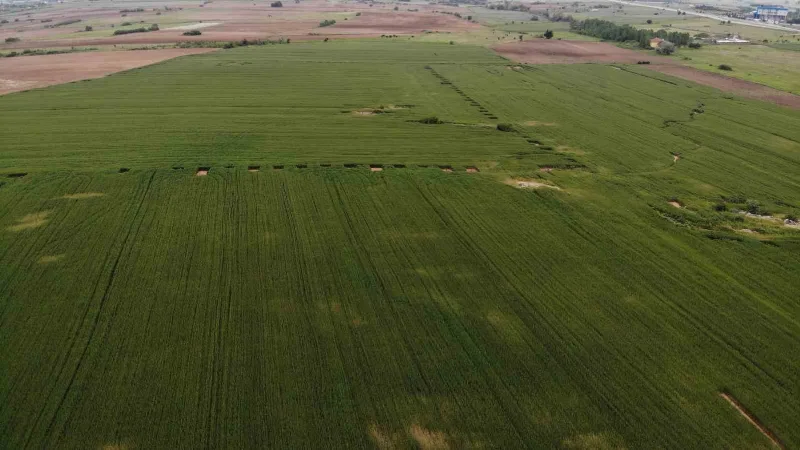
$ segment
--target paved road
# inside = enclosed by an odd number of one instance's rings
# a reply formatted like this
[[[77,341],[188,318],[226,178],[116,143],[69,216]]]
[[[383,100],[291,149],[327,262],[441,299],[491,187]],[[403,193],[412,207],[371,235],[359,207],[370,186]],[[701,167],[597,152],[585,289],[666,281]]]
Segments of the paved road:
[[[784,26],[754,21],[750,21],[721,16],[710,14],[694,12],[683,9],[679,10],[691,15],[708,18],[720,21],[726,21],[730,20],[732,24],[737,24],[756,27],[772,29],[783,31],[790,31],[796,33],[800,33],[800,29]],[[678,9],[671,8],[621,0],[609,0],[610,2],[633,6],[637,6],[669,11],[677,12]]]

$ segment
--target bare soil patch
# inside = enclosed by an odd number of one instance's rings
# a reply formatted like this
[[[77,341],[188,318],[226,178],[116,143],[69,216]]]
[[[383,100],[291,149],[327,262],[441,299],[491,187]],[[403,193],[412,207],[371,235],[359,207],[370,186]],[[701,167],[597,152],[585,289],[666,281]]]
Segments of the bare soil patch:
[[[55,262],[61,259],[66,255],[64,254],[59,254],[57,255],[50,255],[42,256],[38,261],[39,264],[46,264],[50,263]]]
[[[60,198],[67,199],[77,200],[84,199],[93,198],[102,196],[106,195],[104,193],[96,192],[87,192],[83,193],[66,194]]]
[[[692,67],[670,64],[650,65],[649,69],[673,76],[685,79],[703,85],[712,87],[726,92],[730,92],[746,98],[766,101],[793,108],[800,109],[800,96],[778,90],[759,84],[697,69]]]
[[[200,29],[212,27],[217,26],[222,24],[219,22],[201,22],[203,23],[198,23],[179,26],[167,28],[166,27],[165,31],[175,30],[176,31],[183,31]]]
[[[553,189],[558,190],[562,190],[558,186],[531,180],[510,179],[505,181],[505,183],[515,187],[523,189],[530,188],[536,189],[543,188]]]
[[[743,417],[760,431],[763,435],[769,439],[774,446],[782,449],[786,448],[776,435],[768,429],[734,397],[730,394],[722,391],[719,395],[738,411]]]
[[[466,172],[469,173],[478,173],[479,171],[480,170],[476,167],[474,166],[470,166],[466,168]]]
[[[208,168],[198,168],[197,173],[196,171],[196,176],[207,176],[210,169]]]
[[[41,211],[43,212],[32,213],[25,216],[17,220],[17,223],[7,228],[9,231],[16,232],[39,227],[45,224],[50,213],[50,211]]]
[[[437,450],[448,449],[451,447],[448,443],[446,434],[440,431],[431,430],[424,428],[418,424],[414,424],[409,428],[409,432],[421,449],[426,450]]]
[[[210,52],[215,49],[165,49],[159,50],[96,52],[33,56],[0,59],[0,95],[13,92],[82,80],[102,77],[117,72],[144,66],[180,56]]]
[[[682,206],[679,202],[675,201],[669,201],[668,203],[672,206],[676,208],[682,208]]]
[[[599,42],[565,41],[539,39],[528,41],[500,44],[493,47],[496,52],[503,56],[516,61],[535,64],[563,64],[586,63],[628,63],[633,64],[643,59],[643,55],[635,51],[620,48],[608,43]]]
[[[390,450],[399,448],[398,443],[400,436],[396,433],[392,433],[374,424],[373,424],[368,427],[368,432],[372,441],[379,450]]]

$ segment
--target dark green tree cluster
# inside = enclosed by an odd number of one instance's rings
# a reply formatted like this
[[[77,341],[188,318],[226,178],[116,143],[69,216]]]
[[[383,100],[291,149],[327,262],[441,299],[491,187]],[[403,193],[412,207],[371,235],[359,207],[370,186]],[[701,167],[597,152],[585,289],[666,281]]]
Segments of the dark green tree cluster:
[[[691,37],[688,33],[668,32],[662,29],[655,31],[644,29],[638,29],[628,25],[618,25],[609,21],[597,19],[588,19],[583,21],[575,21],[571,23],[571,30],[580,34],[596,37],[604,40],[620,42],[626,42],[628,41],[637,42],[641,48],[649,48],[651,39],[657,37],[671,42],[677,46],[683,46],[687,45],[692,41]]]

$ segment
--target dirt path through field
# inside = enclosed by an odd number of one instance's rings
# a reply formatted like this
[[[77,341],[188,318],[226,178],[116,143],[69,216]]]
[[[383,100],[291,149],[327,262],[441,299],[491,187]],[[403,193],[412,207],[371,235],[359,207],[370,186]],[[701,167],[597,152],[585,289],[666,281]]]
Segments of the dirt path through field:
[[[744,417],[749,422],[754,426],[766,437],[771,441],[774,446],[784,450],[786,448],[775,435],[769,430],[757,419],[739,403],[739,401],[729,394],[723,392],[718,395],[724,399]]]
[[[499,44],[493,47],[494,51],[511,60],[531,64],[561,64],[604,63],[635,64],[640,61],[649,61],[647,69],[715,88],[747,98],[766,101],[800,110],[800,96],[748,81],[730,77],[682,65],[674,61],[634,50],[624,49],[608,43],[600,42],[538,40]]]
[[[75,81],[102,77],[117,72],[148,65],[180,56],[210,52],[216,49],[163,49],[156,50],[94,52],[18,57],[0,59],[0,95],[8,93]]]

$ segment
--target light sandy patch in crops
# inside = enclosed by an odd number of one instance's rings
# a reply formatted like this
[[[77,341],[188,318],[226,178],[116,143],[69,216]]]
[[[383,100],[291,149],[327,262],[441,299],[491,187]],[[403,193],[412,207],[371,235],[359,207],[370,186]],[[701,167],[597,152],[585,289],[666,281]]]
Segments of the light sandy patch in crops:
[[[747,228],[743,228],[743,229],[738,230],[739,232],[748,233],[748,234],[752,233],[756,233],[755,231]]]
[[[769,430],[754,417],[739,401],[729,394],[723,392],[718,395],[724,399],[744,417],[749,422],[754,426],[767,438],[777,447],[782,449],[786,448],[776,435]]]
[[[127,450],[131,447],[125,444],[118,443],[116,444],[106,444],[101,447],[102,450]]]
[[[677,208],[682,208],[682,206],[679,202],[675,201],[669,201],[668,203],[674,207]]]
[[[449,449],[450,447],[448,443],[446,434],[440,431],[430,430],[423,427],[417,424],[413,424],[408,430],[412,437],[423,450],[436,450]]]
[[[55,262],[61,259],[66,255],[64,254],[59,254],[57,255],[50,255],[42,256],[38,261],[39,264],[46,264],[50,263]]]
[[[31,56],[12,58],[0,58],[0,72],[4,81],[0,83],[0,95],[23,90],[82,80],[102,77],[117,72],[144,66],[181,56],[208,52],[216,49],[162,49],[150,50],[95,52]]]
[[[525,121],[527,122],[523,123],[527,126],[556,126],[557,124],[553,122],[530,121]]]
[[[377,114],[371,109],[367,109],[369,110],[357,110],[352,112],[357,116],[373,116]]]
[[[378,172],[383,171],[383,168],[381,167],[370,167],[370,171],[373,172]]]
[[[82,193],[66,194],[60,198],[67,199],[77,200],[84,199],[93,198],[102,196],[106,195],[104,193],[96,192],[86,192]]]
[[[584,449],[589,450],[625,450],[624,446],[613,444],[607,436],[601,433],[588,433],[586,434],[576,435],[563,440],[562,445],[564,448],[582,450]]]
[[[50,211],[41,211],[43,212],[32,213],[25,216],[18,220],[16,224],[8,227],[7,229],[10,231],[16,232],[28,229],[36,228],[41,226],[45,224],[50,213]]]
[[[28,89],[36,85],[36,81],[27,81],[7,79],[0,79],[0,94],[6,92],[10,92]]]
[[[746,216],[747,217],[761,220],[770,221],[775,221],[776,219],[775,217],[767,215],[763,215],[755,214],[745,211],[740,211],[739,213]]]
[[[561,188],[557,186],[540,182],[530,180],[508,179],[505,183],[515,187],[524,189],[527,188],[531,188],[535,189],[542,188],[546,188],[558,190],[561,190]]]
[[[375,445],[382,450],[390,450],[398,448],[399,434],[388,432],[375,424],[371,424],[368,428],[368,434]]]
[[[680,156],[675,154],[673,156],[673,162],[677,162],[680,158]]]
[[[566,146],[562,145],[555,148],[555,151],[559,153],[566,153],[574,155],[584,155],[587,153],[583,150],[578,149],[568,146]]]
[[[164,29],[166,30],[185,31],[190,30],[201,29],[216,26],[221,24],[221,22],[204,22],[200,23],[190,24],[168,28]]]
[[[199,170],[196,172],[196,176],[207,176],[208,174],[208,170]]]

